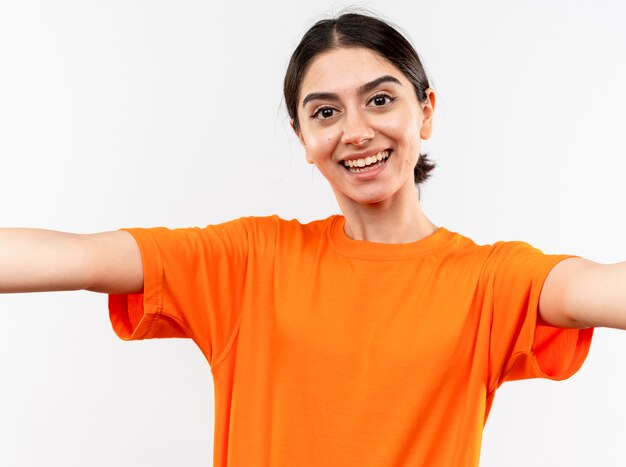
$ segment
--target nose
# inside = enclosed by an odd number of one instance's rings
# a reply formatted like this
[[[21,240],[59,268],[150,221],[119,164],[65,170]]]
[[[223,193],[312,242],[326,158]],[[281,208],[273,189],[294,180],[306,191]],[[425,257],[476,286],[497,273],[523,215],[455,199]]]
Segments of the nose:
[[[344,122],[342,135],[341,139],[342,143],[358,146],[369,140],[373,139],[374,135],[374,131],[363,114],[359,110],[354,110],[350,112],[346,112]]]

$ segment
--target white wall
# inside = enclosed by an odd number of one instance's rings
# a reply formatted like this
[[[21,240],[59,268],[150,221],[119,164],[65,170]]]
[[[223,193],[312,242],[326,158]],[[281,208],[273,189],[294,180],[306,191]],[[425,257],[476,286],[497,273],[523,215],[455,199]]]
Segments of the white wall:
[[[200,226],[244,215],[275,213],[308,221],[338,211],[322,176],[305,163],[300,145],[290,132],[282,106],[281,83],[288,58],[303,32],[319,17],[344,5],[322,1],[229,2],[171,1],[0,1],[0,226],[32,226],[80,232],[109,230],[124,226]],[[388,1],[362,4],[379,11],[409,33],[422,56],[439,94],[436,133],[426,146],[440,166],[423,192],[424,207],[435,223],[466,234],[481,243],[522,238],[549,253],[575,253],[604,263],[626,259],[624,204],[626,197],[626,146],[623,136],[626,102],[626,8],[619,1]],[[109,329],[105,295],[75,293],[0,295],[0,466],[208,466],[212,458],[213,402],[211,373],[200,352],[190,342],[179,340],[123,343]],[[485,434],[482,466],[624,466],[623,440],[626,436],[626,334],[599,329],[583,369],[567,382],[532,381],[506,384],[499,392]]]

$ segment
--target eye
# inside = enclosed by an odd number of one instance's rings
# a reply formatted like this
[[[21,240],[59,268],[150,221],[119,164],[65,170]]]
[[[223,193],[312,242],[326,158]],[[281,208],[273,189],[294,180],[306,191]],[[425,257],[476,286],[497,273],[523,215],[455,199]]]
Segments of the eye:
[[[316,110],[315,111],[311,116],[312,118],[321,120],[325,120],[330,118],[334,116],[336,112],[336,109],[327,106],[325,107],[321,107]]]
[[[381,93],[374,96],[370,99],[369,103],[376,107],[381,107],[389,104],[395,100],[396,98],[389,95],[385,93]]]

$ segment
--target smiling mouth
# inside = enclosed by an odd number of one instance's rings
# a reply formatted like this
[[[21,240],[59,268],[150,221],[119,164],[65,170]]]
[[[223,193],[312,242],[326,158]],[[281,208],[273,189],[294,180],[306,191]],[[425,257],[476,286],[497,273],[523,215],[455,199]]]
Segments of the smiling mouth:
[[[387,149],[366,158],[349,160],[342,161],[342,163],[346,169],[351,173],[360,173],[374,170],[384,165],[391,154],[392,150]]]

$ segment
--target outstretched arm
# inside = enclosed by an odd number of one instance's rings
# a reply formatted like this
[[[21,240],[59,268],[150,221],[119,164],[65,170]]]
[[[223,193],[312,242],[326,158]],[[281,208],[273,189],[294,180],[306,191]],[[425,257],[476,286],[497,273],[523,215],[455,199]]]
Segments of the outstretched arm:
[[[116,231],[84,235],[37,229],[0,229],[0,293],[70,290],[83,289],[107,293],[130,293],[140,291],[143,286],[143,269],[139,249],[134,239],[127,231]]]
[[[626,262],[611,264],[601,264],[580,258],[571,258],[562,261],[555,266],[548,276],[543,287],[540,300],[540,314],[543,320],[555,326],[575,328],[596,327],[605,327],[626,329]]]

